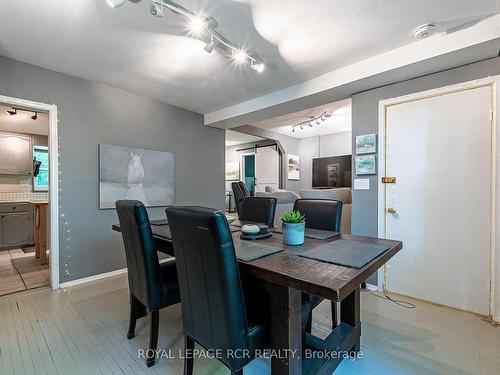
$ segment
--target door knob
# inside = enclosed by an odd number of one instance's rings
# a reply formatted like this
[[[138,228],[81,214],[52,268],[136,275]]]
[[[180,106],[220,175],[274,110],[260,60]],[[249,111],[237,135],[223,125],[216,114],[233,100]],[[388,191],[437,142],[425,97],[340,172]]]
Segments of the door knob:
[[[396,213],[396,209],[392,207],[388,207],[390,208],[387,208],[387,212],[390,214],[394,214]]]

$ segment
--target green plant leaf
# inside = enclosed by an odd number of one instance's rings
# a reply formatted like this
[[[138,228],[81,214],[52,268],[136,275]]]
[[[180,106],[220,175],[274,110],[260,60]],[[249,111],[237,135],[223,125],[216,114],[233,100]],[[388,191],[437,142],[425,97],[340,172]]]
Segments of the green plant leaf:
[[[292,210],[284,212],[284,213],[282,217],[282,221],[285,223],[301,223],[305,221],[305,216],[297,210],[295,211],[290,211]]]

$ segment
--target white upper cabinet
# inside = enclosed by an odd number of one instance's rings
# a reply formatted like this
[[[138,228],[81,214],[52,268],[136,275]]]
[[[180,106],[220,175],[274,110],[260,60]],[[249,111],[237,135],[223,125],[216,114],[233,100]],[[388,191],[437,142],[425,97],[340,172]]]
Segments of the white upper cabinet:
[[[33,162],[32,159],[32,143],[31,138],[27,136],[5,133],[0,133],[0,175],[31,175]]]

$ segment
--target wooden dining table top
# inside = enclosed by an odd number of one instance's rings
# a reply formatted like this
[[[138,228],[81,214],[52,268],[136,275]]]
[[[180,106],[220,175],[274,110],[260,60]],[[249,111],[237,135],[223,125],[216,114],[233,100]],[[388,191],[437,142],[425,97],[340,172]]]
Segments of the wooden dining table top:
[[[281,248],[283,251],[250,261],[237,260],[241,269],[255,277],[271,283],[296,289],[334,301],[339,301],[345,298],[371,275],[402,249],[403,245],[401,241],[383,239],[372,237],[344,234],[324,240],[305,238],[304,245],[292,246],[283,244],[282,234],[274,232],[270,238],[259,240],[259,243]],[[298,256],[304,252],[316,248],[326,243],[336,241],[340,239],[362,242],[366,244],[381,245],[388,247],[387,251],[375,258],[360,269],[343,266],[309,258]],[[152,232],[156,243],[162,245],[157,250],[174,256],[168,223],[165,225],[151,225]],[[246,241],[239,238],[241,234],[238,227],[231,227],[233,242]],[[114,224],[113,230],[120,232],[120,225]]]

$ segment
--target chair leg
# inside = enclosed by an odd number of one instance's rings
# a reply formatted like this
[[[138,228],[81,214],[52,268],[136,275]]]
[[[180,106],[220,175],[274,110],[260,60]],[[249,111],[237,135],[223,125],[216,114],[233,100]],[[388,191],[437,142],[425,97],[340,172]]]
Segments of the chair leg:
[[[149,351],[150,353],[154,353],[156,351],[157,347],[158,338],[159,324],[159,311],[157,310],[151,312],[150,338],[149,345]],[[147,358],[147,367],[150,367],[155,364],[155,355],[151,356],[153,357]]]
[[[243,369],[241,369],[237,371],[231,371],[231,375],[243,375]]]
[[[192,352],[194,348],[194,340],[190,337],[187,335],[185,335],[185,343],[184,364],[184,375],[193,375],[194,359],[192,353]],[[191,353],[187,353],[188,349]]]
[[[130,293],[130,317],[128,330],[127,337],[129,339],[135,337],[136,320],[148,314],[147,313],[145,308],[137,298]]]

